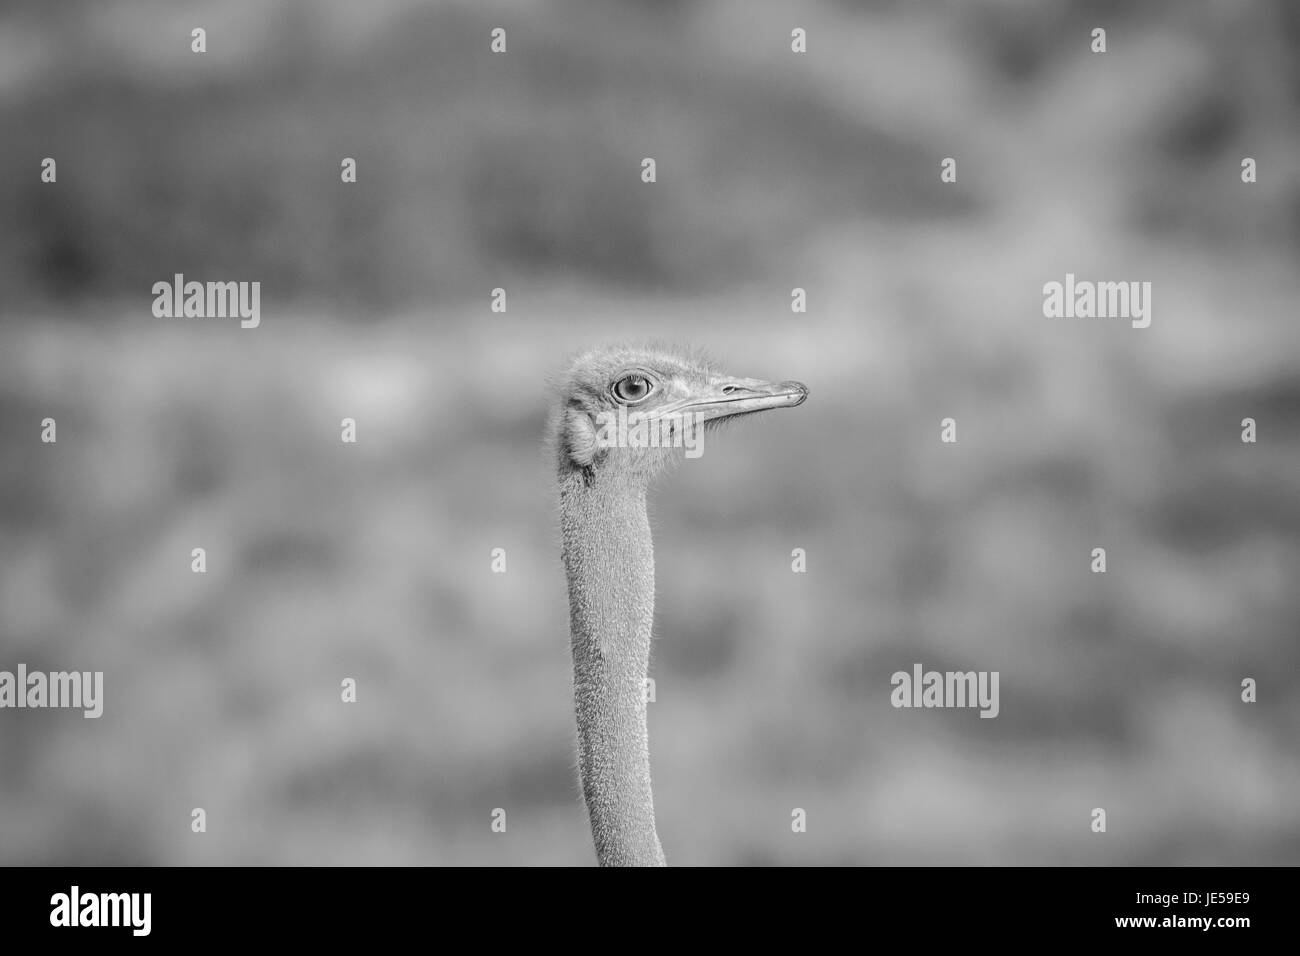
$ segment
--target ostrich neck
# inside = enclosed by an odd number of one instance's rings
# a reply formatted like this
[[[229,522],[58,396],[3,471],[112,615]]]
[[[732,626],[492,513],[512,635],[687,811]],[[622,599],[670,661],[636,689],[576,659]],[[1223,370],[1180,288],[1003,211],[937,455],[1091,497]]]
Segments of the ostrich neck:
[[[564,562],[568,578],[580,775],[600,865],[664,865],[664,855],[656,832],[649,765],[645,692],[654,604],[653,548],[647,514],[645,483],[633,479],[574,471],[561,475],[560,504]]]

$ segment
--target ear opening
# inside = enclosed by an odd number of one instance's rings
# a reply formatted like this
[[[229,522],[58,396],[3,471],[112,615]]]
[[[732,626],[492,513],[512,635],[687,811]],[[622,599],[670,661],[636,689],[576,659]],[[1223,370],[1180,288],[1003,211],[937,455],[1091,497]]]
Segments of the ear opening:
[[[595,428],[589,416],[574,402],[564,411],[564,420],[561,433],[567,455],[578,466],[585,469],[592,466],[599,450]]]

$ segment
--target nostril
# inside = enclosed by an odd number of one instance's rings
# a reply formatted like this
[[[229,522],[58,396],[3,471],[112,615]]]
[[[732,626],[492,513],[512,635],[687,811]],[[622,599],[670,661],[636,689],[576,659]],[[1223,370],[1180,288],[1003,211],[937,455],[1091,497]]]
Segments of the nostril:
[[[739,386],[733,385],[727,385],[722,388],[722,392],[725,396],[733,393],[738,390]]]

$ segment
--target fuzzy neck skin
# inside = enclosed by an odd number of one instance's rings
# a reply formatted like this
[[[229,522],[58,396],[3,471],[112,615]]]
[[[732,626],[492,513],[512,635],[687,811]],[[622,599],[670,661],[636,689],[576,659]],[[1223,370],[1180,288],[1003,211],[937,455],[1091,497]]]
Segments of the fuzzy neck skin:
[[[563,468],[560,477],[560,507],[564,562],[568,578],[580,776],[600,865],[665,865],[665,858],[656,832],[649,764],[645,692],[654,604],[653,550],[646,508],[646,483],[643,477]]]

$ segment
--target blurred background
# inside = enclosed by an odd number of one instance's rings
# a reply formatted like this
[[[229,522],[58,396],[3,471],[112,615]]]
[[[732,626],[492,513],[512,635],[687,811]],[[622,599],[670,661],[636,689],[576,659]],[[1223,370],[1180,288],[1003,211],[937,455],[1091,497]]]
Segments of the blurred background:
[[[8,2],[0,17],[0,669],[104,670],[106,712],[0,712],[0,864],[585,864],[595,860],[576,782],[566,599],[543,436],[549,376],[578,348],[650,335],[704,346],[735,374],[810,383],[807,405],[730,427],[660,487],[652,504],[659,567],[651,746],[660,834],[672,864],[1280,864],[1300,862],[1300,335],[1300,6],[1287,0],[854,2],[606,0],[586,2]],[[913,665],[1001,671],[1001,715],[892,709],[889,675]],[[1044,319],[1041,288],[1065,276],[1153,282],[1151,328],[1113,319]],[[186,278],[262,282],[262,324],[154,318],[152,283]],[[958,444],[939,443],[939,420],[957,419]],[[358,444],[340,443],[341,418],[357,419]],[[1090,573],[1091,548],[1107,548],[1108,573]],[[958,182],[939,183],[942,158],[957,158]],[[1259,703],[1240,701],[1242,678],[1259,680]],[[790,53],[792,28],[807,29],[808,54]],[[791,314],[791,288],[807,289],[808,313]],[[1259,443],[1240,442],[1242,418],[1258,420]],[[493,27],[507,30],[507,54],[488,52]],[[44,417],[58,420],[57,445],[39,442]],[[358,680],[358,703],[340,703],[342,678]],[[358,182],[340,183],[341,158],[357,159]],[[1092,807],[1106,808],[1108,833],[1090,833]],[[657,159],[658,183],[640,182],[642,157]],[[191,808],[207,810],[207,834],[190,833]],[[791,808],[807,810],[808,833],[791,834]],[[1241,183],[1242,157],[1257,159],[1258,183]],[[1107,28],[1108,53],[1089,52],[1095,26]],[[58,160],[56,185],[39,181],[45,156]],[[193,547],[207,549],[207,574],[190,572]],[[790,573],[793,548],[807,549],[807,574]],[[494,287],[507,289],[508,313],[489,311]],[[506,549],[507,573],[491,574],[491,549]],[[195,26],[207,30],[207,53],[189,51]]]

